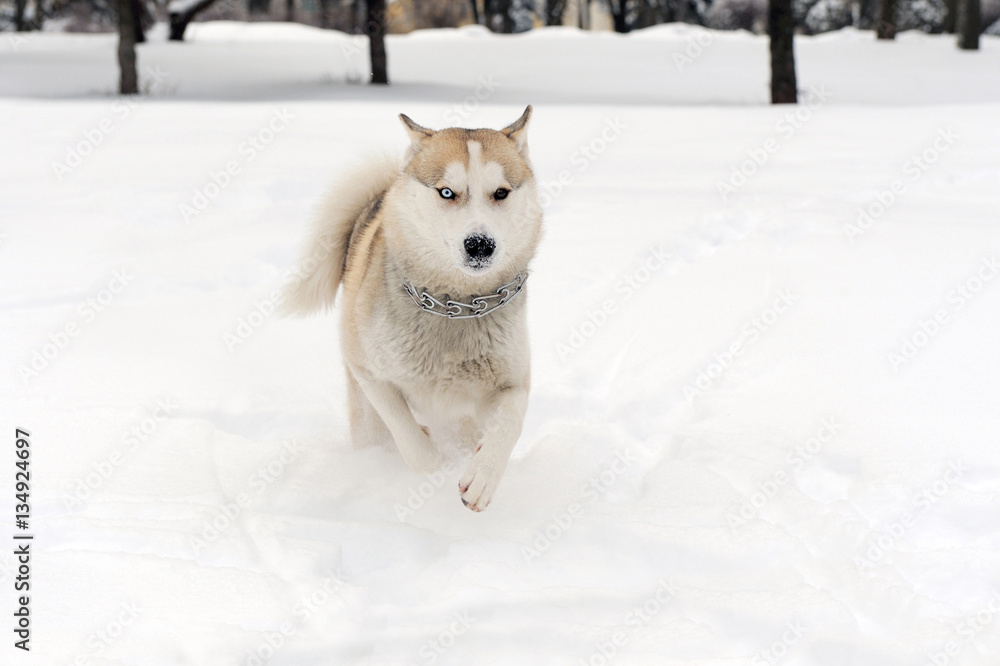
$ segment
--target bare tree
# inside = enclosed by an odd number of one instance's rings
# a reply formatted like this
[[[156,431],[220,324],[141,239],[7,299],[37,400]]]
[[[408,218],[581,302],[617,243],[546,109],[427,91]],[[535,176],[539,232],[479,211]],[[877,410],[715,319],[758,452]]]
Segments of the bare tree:
[[[960,9],[958,18],[959,40],[959,48],[965,50],[979,50],[979,37],[982,30],[981,4],[980,0],[960,0],[959,5]]]
[[[269,12],[269,0],[247,0],[247,10],[251,17],[251,19],[256,16],[266,16]]]
[[[614,31],[620,33],[627,33],[629,29],[626,18],[627,7],[626,6],[626,0],[608,0],[609,9],[613,19]]]
[[[953,34],[956,32],[956,28],[958,8],[958,4],[957,0],[945,0],[945,7],[946,11],[943,23],[942,30],[944,33]]]
[[[512,0],[495,0],[494,8],[495,12],[499,17],[499,29],[501,33],[508,34],[513,33],[514,26],[512,12]]]
[[[143,0],[132,0],[133,8],[133,18],[135,26],[136,42],[143,43],[146,41],[145,28],[150,17],[148,8]]]
[[[294,0],[286,0],[286,10],[285,21],[289,22],[293,22],[295,19],[295,4]]]
[[[877,39],[882,40],[894,40],[896,32],[896,0],[881,0],[878,9],[878,15],[876,21],[876,29]]]
[[[118,0],[117,6],[118,10],[119,43],[118,48],[118,59],[120,70],[120,81],[119,90],[121,94],[138,94],[138,85],[136,61],[136,20],[134,16],[135,0]]]
[[[546,0],[546,25],[551,26],[559,26],[563,25],[563,17],[566,7],[566,0]]]
[[[480,16],[478,0],[471,0],[471,5],[474,22],[476,25],[480,24]]]
[[[646,28],[655,25],[661,21],[664,10],[657,0],[638,0],[637,16],[631,28],[636,30]]]
[[[329,29],[332,27],[331,4],[332,0],[319,0],[319,23],[321,28],[325,29]]]
[[[26,31],[25,12],[26,10],[27,0],[16,0],[15,5],[15,19],[14,17],[15,29],[18,32],[22,32]]]
[[[197,0],[181,5],[181,9],[174,9],[169,11],[169,21],[170,25],[169,34],[170,41],[183,41],[185,31],[189,23],[197,14],[211,6],[217,0]]]
[[[369,38],[371,67],[371,84],[388,84],[385,44],[385,0],[367,0],[367,13],[366,32]]]
[[[768,31],[770,39],[771,83],[771,104],[797,103],[797,87],[794,58],[793,43],[795,29],[791,0],[769,0],[768,15]]]

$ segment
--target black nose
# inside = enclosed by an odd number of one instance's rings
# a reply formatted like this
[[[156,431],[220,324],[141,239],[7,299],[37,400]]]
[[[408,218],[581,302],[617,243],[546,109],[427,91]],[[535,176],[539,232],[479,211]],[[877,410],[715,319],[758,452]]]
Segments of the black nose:
[[[495,249],[495,241],[489,236],[481,234],[476,234],[466,238],[464,242],[465,249],[470,259],[475,260],[482,261],[491,257]]]

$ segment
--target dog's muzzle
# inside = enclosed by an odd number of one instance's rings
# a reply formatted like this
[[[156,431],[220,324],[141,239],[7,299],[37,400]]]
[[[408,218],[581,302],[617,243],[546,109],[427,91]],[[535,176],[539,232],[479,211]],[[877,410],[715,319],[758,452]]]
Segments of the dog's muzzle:
[[[490,262],[496,248],[495,240],[490,236],[485,234],[474,234],[467,237],[464,241],[464,247],[467,257],[467,262],[470,267],[477,269],[487,266]]]

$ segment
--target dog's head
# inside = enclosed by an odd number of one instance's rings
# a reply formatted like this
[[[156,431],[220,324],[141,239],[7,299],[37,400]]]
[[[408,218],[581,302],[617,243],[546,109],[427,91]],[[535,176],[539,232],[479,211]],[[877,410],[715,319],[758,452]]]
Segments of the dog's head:
[[[400,116],[412,140],[396,199],[402,206],[401,221],[407,228],[410,247],[440,270],[459,270],[467,276],[487,276],[497,271],[512,268],[523,270],[533,254],[540,233],[541,211],[533,175],[528,159],[526,131],[532,108],[528,106],[520,118],[502,130],[452,128],[436,131],[421,127],[404,114]]]

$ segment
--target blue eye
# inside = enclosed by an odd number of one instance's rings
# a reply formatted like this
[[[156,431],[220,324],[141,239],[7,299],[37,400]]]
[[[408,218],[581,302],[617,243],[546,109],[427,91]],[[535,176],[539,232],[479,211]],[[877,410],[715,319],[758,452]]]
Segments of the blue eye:
[[[450,188],[444,187],[446,188],[439,188],[438,191],[442,198],[450,200],[455,198],[454,192]]]

